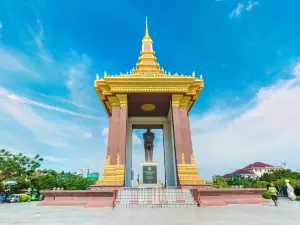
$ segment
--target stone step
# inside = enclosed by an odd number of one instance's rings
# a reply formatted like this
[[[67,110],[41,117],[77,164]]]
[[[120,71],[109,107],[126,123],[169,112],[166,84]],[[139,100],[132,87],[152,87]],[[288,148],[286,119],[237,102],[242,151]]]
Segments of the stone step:
[[[115,207],[127,208],[128,207],[173,207],[196,207],[197,205],[189,189],[178,189],[172,188],[168,189],[162,188],[123,188],[119,190],[115,203]]]

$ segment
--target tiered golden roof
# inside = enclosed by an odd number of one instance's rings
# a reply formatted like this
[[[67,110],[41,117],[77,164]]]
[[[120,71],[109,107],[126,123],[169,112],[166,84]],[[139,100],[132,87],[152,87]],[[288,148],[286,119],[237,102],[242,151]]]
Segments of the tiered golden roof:
[[[147,17],[146,20],[146,26],[145,33],[144,37],[142,41],[142,50],[140,53],[140,57],[138,58],[138,62],[135,69],[132,69],[130,74],[133,76],[141,76],[145,74],[149,74],[149,73],[162,76],[163,74],[164,76],[164,71],[161,69],[159,64],[155,56],[155,52],[153,50],[152,40],[149,34],[148,28]]]
[[[196,78],[194,71],[191,75],[185,75],[176,73],[172,74],[161,68],[155,56],[155,53],[153,49],[153,42],[149,34],[147,19],[146,20],[146,28],[144,37],[142,41],[142,49],[135,68],[130,71],[130,73],[114,75],[108,75],[105,71],[102,79],[97,73],[94,84],[95,88],[104,107],[108,115],[111,115],[111,103],[109,99],[110,96],[115,96],[119,94],[136,93],[166,93],[181,94],[185,96],[190,96],[191,101],[189,111],[204,87],[204,83],[201,74],[200,78]]]

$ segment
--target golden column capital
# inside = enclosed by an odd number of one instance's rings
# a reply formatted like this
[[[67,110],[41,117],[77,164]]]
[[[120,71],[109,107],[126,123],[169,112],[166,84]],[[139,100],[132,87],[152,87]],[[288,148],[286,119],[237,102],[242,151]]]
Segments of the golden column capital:
[[[121,107],[127,107],[127,94],[118,94],[114,96],[110,96],[106,97],[108,98],[107,104],[109,108],[114,109],[119,109]]]
[[[186,109],[187,111],[192,104],[192,100],[191,96],[183,96],[183,94],[172,94],[172,107],[177,107],[181,109]]]
[[[128,94],[117,94],[116,97],[117,97],[119,101],[120,107],[127,107],[128,106],[127,95]]]
[[[180,105],[180,101],[183,97],[183,94],[172,94],[172,107],[179,107]]]
[[[109,102],[108,105],[110,105],[112,109],[120,108],[120,104],[119,99],[115,96],[109,96],[107,97]]]

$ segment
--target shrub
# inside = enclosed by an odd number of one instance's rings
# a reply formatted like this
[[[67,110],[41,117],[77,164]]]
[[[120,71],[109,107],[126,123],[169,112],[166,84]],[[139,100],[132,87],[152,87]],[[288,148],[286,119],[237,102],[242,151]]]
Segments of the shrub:
[[[262,195],[263,198],[266,199],[271,199],[272,197],[272,195],[268,192],[264,192]]]
[[[300,196],[296,196],[296,201],[300,201]]]
[[[300,196],[300,180],[292,180],[291,184],[294,188],[294,191],[297,196]]]
[[[252,184],[252,188],[268,188],[269,184],[269,182],[265,181],[254,181]]]
[[[0,193],[4,192],[4,188],[5,190],[3,183],[0,183]]]
[[[20,202],[26,202],[30,201],[30,196],[26,194],[20,194]]]

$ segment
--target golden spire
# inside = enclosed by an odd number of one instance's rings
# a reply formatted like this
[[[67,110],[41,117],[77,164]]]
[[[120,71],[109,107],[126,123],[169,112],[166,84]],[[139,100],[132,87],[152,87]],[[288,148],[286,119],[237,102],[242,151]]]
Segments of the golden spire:
[[[146,18],[146,22],[145,35],[143,39],[144,40],[151,40],[152,41],[151,37],[149,36],[148,25],[147,16]]]
[[[133,69],[130,73],[130,75],[135,76],[142,76],[146,74],[148,75],[146,76],[152,75],[156,76],[160,75],[164,75],[164,71],[160,68],[159,64],[156,59],[155,54],[153,50],[152,40],[150,36],[149,37],[148,23],[147,16],[146,18],[146,22],[145,33],[144,37],[142,41],[142,51],[140,52],[140,56],[136,65],[136,69]]]

